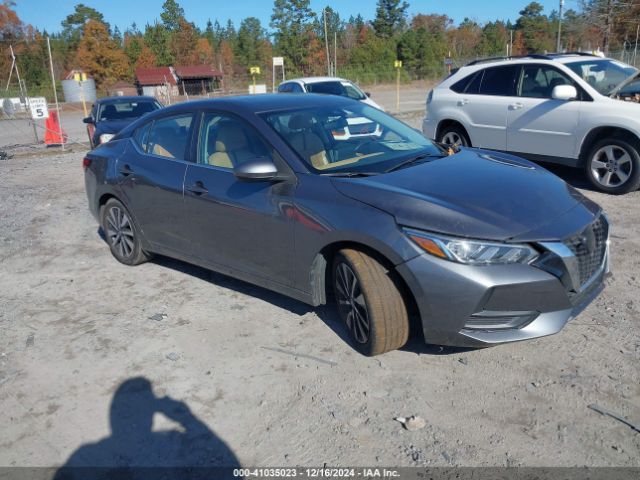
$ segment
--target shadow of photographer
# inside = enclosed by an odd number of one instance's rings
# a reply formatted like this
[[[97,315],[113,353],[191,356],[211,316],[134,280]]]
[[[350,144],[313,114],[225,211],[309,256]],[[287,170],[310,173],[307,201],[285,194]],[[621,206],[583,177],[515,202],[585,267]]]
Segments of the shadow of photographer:
[[[110,409],[111,436],[98,441],[80,446],[54,475],[54,480],[89,479],[188,478],[233,478],[233,469],[241,467],[233,451],[199,419],[193,414],[185,403],[168,397],[155,397],[151,382],[144,377],[130,378],[122,383],[115,392]],[[157,412],[180,425],[181,429],[152,431],[153,417]]]

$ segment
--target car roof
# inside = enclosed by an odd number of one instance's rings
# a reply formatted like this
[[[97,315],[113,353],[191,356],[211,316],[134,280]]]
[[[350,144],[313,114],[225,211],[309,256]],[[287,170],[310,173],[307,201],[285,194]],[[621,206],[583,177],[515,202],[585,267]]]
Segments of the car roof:
[[[265,94],[233,96],[211,99],[196,100],[179,103],[148,114],[147,117],[152,116],[164,115],[173,111],[180,112],[189,111],[206,108],[218,108],[229,111],[238,110],[247,113],[261,113],[299,108],[312,108],[326,106],[333,106],[337,107],[362,103],[355,100],[340,96],[319,94],[298,94],[284,95],[276,93]]]
[[[99,104],[110,103],[128,102],[143,101],[156,101],[155,97],[147,96],[113,96],[111,97],[105,97],[99,99],[95,102]]]
[[[466,67],[489,64],[504,63],[509,63],[513,61],[524,62],[524,63],[545,61],[563,63],[570,63],[587,59],[596,60],[605,60],[608,58],[602,56],[586,52],[565,52],[561,53],[533,54],[511,56],[493,57],[475,60],[464,65]]]
[[[315,76],[313,77],[304,77],[293,79],[288,80],[282,83],[294,82],[306,84],[310,84],[331,81],[344,82],[349,80],[337,77],[323,76]]]

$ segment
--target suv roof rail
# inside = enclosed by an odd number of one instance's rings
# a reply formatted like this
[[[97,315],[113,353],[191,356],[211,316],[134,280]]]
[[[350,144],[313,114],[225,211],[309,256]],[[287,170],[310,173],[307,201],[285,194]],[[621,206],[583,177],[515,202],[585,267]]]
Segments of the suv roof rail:
[[[524,59],[528,58],[535,59],[551,60],[551,57],[547,55],[537,54],[530,54],[526,55],[508,56],[493,57],[475,60],[466,64],[466,66],[470,66],[479,64],[484,63],[503,60],[520,59]]]
[[[589,52],[571,51],[567,51],[569,52],[558,52],[550,53],[547,55],[552,56],[572,55],[585,56],[594,57],[598,56],[594,54]]]

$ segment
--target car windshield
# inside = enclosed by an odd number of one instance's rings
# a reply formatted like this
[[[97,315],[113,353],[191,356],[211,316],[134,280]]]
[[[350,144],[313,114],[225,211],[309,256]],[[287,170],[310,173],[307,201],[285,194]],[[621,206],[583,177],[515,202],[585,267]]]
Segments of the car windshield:
[[[129,118],[136,118],[160,108],[160,104],[154,101],[145,100],[143,101],[119,101],[102,104],[99,113],[99,120],[102,121],[119,120]]]
[[[375,108],[358,102],[352,102],[345,106],[317,107],[266,113],[262,114],[264,119],[313,171],[322,174],[373,174],[386,172],[414,159],[446,155],[445,151],[412,128]]]
[[[348,81],[326,81],[322,82],[318,82],[305,84],[308,92],[312,93],[329,94],[343,96],[357,100],[362,100],[366,98],[366,95],[355,85]]]
[[[621,62],[615,60],[605,59],[591,59],[589,60],[568,63],[565,65],[569,68],[603,95],[609,95],[617,86],[630,77],[638,72],[636,68]]]

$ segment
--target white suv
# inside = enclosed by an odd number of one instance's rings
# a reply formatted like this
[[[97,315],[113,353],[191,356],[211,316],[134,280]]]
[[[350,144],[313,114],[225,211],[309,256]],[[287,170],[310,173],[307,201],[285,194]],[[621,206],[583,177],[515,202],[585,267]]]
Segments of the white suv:
[[[429,92],[427,99],[427,111],[422,127],[424,135],[445,143],[507,151],[537,161],[556,163],[584,168],[588,177],[596,188],[609,193],[625,193],[639,188],[640,180],[640,71],[616,60],[580,53],[570,53],[480,60],[462,67]]]

